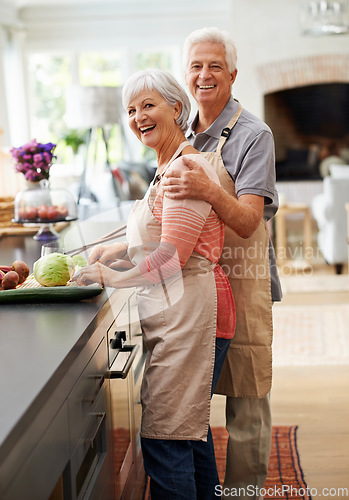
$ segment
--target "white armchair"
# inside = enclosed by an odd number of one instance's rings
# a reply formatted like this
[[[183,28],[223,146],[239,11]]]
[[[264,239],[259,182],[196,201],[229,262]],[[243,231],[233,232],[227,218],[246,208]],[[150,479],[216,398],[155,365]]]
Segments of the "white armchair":
[[[335,266],[337,274],[342,273],[343,264],[347,262],[348,256],[347,227],[345,203],[349,201],[349,165],[344,167],[348,171],[343,175],[330,175],[324,178],[323,183],[323,192],[315,196],[312,201],[311,208],[319,229],[318,236],[318,246],[324,258],[327,263]]]

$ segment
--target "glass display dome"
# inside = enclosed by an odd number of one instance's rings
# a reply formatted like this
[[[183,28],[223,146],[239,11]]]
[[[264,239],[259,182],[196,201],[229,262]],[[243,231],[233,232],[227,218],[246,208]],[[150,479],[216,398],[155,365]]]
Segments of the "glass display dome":
[[[39,231],[33,238],[40,240],[47,240],[57,239],[58,235],[53,228],[53,224],[59,222],[69,222],[78,219],[77,210],[77,204],[71,192],[65,189],[50,189],[48,182],[41,182],[18,193],[15,198],[15,216],[14,221],[18,223],[40,225]]]

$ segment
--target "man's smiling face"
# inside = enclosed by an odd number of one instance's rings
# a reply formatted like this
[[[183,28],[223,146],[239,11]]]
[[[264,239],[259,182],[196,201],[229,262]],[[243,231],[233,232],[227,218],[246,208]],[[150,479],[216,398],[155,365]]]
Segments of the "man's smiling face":
[[[232,73],[229,72],[225,57],[225,49],[220,43],[200,42],[193,45],[189,52],[188,64],[185,75],[185,79],[190,92],[200,106],[214,105],[221,110],[222,110],[230,98],[232,85],[236,77],[236,70]]]

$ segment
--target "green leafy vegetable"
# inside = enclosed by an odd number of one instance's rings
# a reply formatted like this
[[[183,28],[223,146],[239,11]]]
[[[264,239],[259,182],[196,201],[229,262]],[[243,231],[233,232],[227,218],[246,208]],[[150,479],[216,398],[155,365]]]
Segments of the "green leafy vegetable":
[[[59,253],[53,253],[44,256],[34,263],[33,272],[35,278],[42,286],[65,286],[74,274],[75,266],[73,259],[67,255]]]
[[[88,266],[87,265],[87,261],[85,257],[83,255],[79,254],[78,255],[74,255],[72,258],[74,262],[75,266],[75,272],[77,272],[84,267]]]

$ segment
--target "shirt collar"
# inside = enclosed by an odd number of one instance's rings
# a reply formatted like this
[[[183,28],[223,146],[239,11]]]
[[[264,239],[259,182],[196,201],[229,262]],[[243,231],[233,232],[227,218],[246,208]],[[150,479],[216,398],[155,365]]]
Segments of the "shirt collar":
[[[222,130],[229,122],[232,117],[238,108],[238,102],[234,100],[232,95],[225,107],[215,121],[211,124],[209,128],[202,133],[217,139],[218,140],[220,138]],[[194,129],[198,119],[199,112],[198,111],[190,123],[185,135],[187,139],[195,138],[198,134],[195,133]]]

